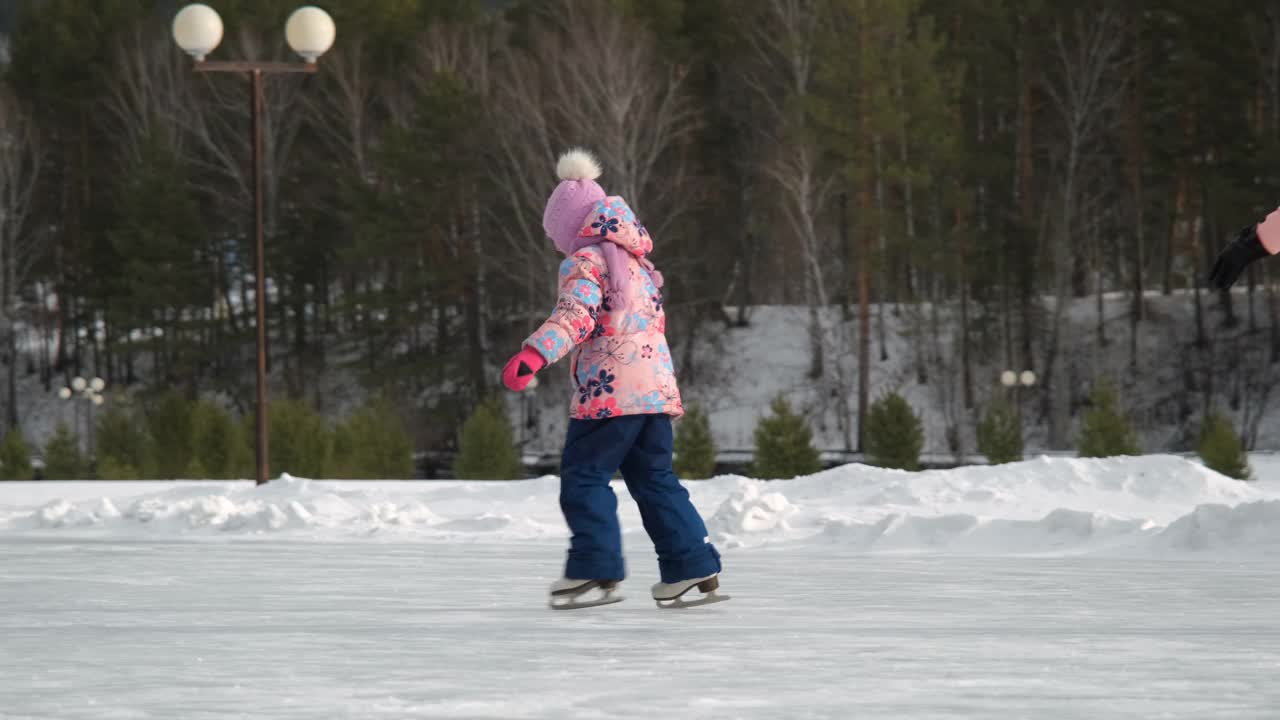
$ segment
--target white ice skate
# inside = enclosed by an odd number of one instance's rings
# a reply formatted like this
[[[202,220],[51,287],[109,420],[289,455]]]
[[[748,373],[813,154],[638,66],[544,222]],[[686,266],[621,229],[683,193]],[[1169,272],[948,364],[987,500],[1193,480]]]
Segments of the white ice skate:
[[[560,610],[586,608],[616,603],[622,601],[623,597],[617,594],[619,582],[614,580],[591,580],[562,578],[552,583],[550,590],[550,608]]]
[[[664,609],[676,609],[692,607],[720,602],[730,599],[728,595],[721,595],[716,592],[719,586],[718,576],[714,574],[708,576],[680,581],[676,583],[657,583],[652,588],[652,595],[658,607]],[[701,598],[688,601],[684,600],[683,596],[695,587],[704,594]]]

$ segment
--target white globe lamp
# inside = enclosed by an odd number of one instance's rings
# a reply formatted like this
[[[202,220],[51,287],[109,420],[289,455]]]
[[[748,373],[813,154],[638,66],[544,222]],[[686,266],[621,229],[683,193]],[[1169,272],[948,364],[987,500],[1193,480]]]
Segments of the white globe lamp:
[[[76,377],[72,380],[71,387],[75,392],[83,392],[87,386],[87,381],[82,377]]]
[[[318,7],[305,6],[293,11],[286,24],[286,38],[290,47],[308,63],[313,63],[333,46],[336,36],[336,28],[334,22],[328,13]]]
[[[1036,375],[1033,371],[1027,370],[1022,372],[1019,379],[1022,385],[1029,387],[1035,384],[1036,380]]]
[[[99,377],[95,377],[90,382],[90,387],[94,392],[99,393],[103,391],[106,385],[105,381]]]
[[[224,30],[222,20],[216,11],[207,5],[198,3],[184,7],[174,18],[172,32],[175,41],[180,48],[197,61],[203,61],[221,42]]]
[[[72,398],[73,392],[71,388],[67,387],[62,387],[58,393],[59,397],[63,400],[68,400]]]
[[[1001,375],[1001,384],[1006,387],[1012,387],[1016,385],[1018,381],[1017,373],[1010,370],[1006,370]]]

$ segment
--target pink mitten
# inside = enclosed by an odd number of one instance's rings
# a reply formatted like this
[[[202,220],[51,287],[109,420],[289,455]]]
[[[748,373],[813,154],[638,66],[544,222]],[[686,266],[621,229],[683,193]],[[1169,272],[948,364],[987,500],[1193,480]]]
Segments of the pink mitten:
[[[504,368],[502,378],[505,386],[516,393],[525,390],[533,379],[535,374],[545,366],[545,360],[537,351],[526,346],[522,348],[520,352],[510,359]]]

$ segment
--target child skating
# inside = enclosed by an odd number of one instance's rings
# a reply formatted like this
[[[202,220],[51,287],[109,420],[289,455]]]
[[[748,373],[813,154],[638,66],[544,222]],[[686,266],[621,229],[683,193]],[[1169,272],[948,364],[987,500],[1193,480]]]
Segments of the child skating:
[[[707,537],[706,526],[672,469],[673,421],[684,413],[665,334],[665,318],[660,291],[664,281],[647,257],[653,242],[622,197],[608,197],[596,181],[602,170],[590,154],[576,149],[561,157],[557,169],[561,181],[549,198],[542,227],[565,258],[559,270],[559,298],[554,312],[504,367],[503,382],[511,391],[523,391],[541,369],[569,355],[573,388],[570,422],[561,463],[560,505],[572,535],[563,577],[552,584],[549,599],[553,608],[580,608],[620,601],[616,589],[626,575],[616,497],[609,483],[619,469],[657,552],[661,581],[651,588],[659,607],[684,607],[727,599],[717,594],[720,556]],[[703,595],[694,601],[684,599],[695,588]]]

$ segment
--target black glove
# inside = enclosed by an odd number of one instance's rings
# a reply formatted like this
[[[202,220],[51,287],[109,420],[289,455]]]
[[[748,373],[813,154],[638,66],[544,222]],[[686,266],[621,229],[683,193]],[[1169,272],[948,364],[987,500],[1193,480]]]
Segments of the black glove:
[[[1218,256],[1209,276],[1210,286],[1217,290],[1225,291],[1233,285],[1249,264],[1271,255],[1264,247],[1257,235],[1255,224],[1241,230],[1237,237]]]

